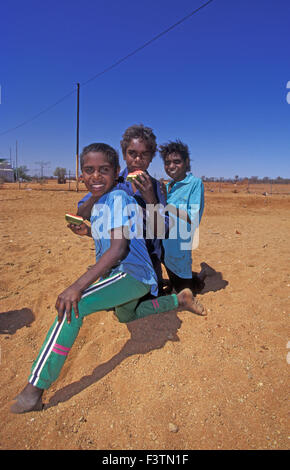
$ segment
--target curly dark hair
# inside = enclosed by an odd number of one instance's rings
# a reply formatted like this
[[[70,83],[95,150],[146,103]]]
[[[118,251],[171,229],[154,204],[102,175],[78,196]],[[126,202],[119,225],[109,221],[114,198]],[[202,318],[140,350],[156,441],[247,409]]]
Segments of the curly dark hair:
[[[187,171],[190,171],[190,154],[188,146],[181,141],[181,140],[177,139],[176,141],[170,141],[164,144],[159,146],[159,152],[163,160],[164,161],[167,156],[171,154],[176,154],[180,155],[183,160],[185,161],[188,159]]]
[[[138,125],[135,124],[126,129],[122,137],[120,143],[124,157],[126,155],[126,151],[132,139],[139,139],[145,143],[148,149],[151,153],[152,157],[156,154],[157,148],[156,137],[153,132],[153,131],[150,127],[146,127],[142,124]]]
[[[104,154],[107,158],[109,163],[116,169],[119,167],[119,157],[118,153],[114,148],[107,144],[103,143],[93,143],[83,148],[82,152],[80,155],[80,165],[82,170],[84,163],[84,157],[90,152],[99,152]]]

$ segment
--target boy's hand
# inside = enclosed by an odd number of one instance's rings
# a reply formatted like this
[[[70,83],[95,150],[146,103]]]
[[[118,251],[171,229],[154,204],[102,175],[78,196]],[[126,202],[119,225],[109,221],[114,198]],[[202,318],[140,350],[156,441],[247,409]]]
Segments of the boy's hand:
[[[166,185],[163,180],[162,177],[159,182],[160,182],[160,188],[161,192],[165,198],[166,200],[167,196],[167,192]]]
[[[157,204],[157,201],[152,182],[150,177],[147,172],[144,172],[135,179],[134,182],[135,187],[139,190],[143,198],[147,204]]]
[[[71,229],[73,233],[74,233],[81,236],[90,236],[91,234],[91,230],[89,226],[87,224],[83,223],[79,225],[73,224],[68,224],[67,227]]]
[[[58,321],[61,322],[65,313],[66,313],[67,317],[67,322],[70,323],[71,321],[71,312],[73,307],[75,314],[76,318],[79,318],[78,303],[81,298],[81,290],[73,285],[69,287],[58,296],[55,307],[58,313]]]

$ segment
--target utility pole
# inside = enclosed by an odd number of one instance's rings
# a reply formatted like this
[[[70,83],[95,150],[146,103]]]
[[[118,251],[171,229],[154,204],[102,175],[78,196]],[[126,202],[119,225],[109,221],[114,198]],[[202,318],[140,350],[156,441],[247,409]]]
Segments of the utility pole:
[[[35,162],[35,164],[40,165],[40,178],[43,179],[44,175],[44,166],[50,165],[50,162],[45,162],[41,161],[39,162]]]
[[[16,178],[16,181],[18,181],[18,144],[16,139],[16,170],[15,174]]]
[[[77,83],[77,121],[76,140],[76,189],[77,193],[79,189],[79,101],[80,89],[80,85],[81,84]]]

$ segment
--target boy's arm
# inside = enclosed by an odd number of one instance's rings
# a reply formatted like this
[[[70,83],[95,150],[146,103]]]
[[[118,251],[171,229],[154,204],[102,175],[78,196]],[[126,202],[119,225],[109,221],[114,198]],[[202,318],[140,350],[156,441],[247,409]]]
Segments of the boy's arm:
[[[166,205],[166,196],[161,187],[160,183],[156,185],[156,193],[154,187],[152,180],[150,176],[147,172],[144,172],[140,178],[140,180],[136,179],[135,186],[140,192],[143,198],[147,205],[154,205],[161,204],[164,208]],[[154,211],[154,215],[155,216],[151,217],[147,210],[147,218],[149,215],[149,222],[150,232],[154,238],[158,238],[159,234],[158,231],[158,227],[164,225],[164,230],[165,236],[168,232],[169,228],[169,219],[168,215],[161,210],[157,211]]]
[[[185,221],[190,224],[191,224],[191,220],[187,212],[187,211],[178,208],[170,204],[169,203],[166,207],[167,211],[172,213],[178,217],[179,218]]]
[[[77,214],[77,215],[82,217],[86,220],[90,220],[91,215],[91,211],[93,206],[97,200],[92,194],[88,199],[79,201],[78,205]]]
[[[96,201],[95,197],[91,195],[91,197],[89,192],[83,199],[78,202],[78,204],[77,215],[83,217],[84,220],[90,220],[92,208]],[[78,235],[83,236],[87,235],[87,236],[91,237],[91,228],[87,225],[84,223],[80,225],[70,224],[66,226],[71,229],[73,233],[77,234]]]
[[[191,192],[189,202],[190,203],[189,208],[189,214],[190,218],[195,220],[199,224],[201,221],[204,209],[204,185],[201,179],[197,178]]]
[[[99,278],[103,276],[108,272],[123,259],[127,256],[129,242],[125,237],[123,233],[122,227],[111,231],[111,243],[110,247],[100,258],[97,263],[78,279],[74,283],[58,296],[55,307],[58,312],[58,320],[61,322],[64,314],[66,312],[68,324],[71,320],[71,311],[73,307],[77,319],[79,315],[78,308],[78,302],[80,301],[82,292],[89,286]]]
[[[190,194],[189,199],[189,214],[186,210],[178,208],[170,204],[167,205],[168,211],[174,213],[178,217],[190,224],[191,224],[192,218],[196,219],[195,218],[198,211],[198,218],[200,223],[204,208],[204,187],[203,183],[201,179],[197,179]],[[192,205],[195,208],[192,212]]]

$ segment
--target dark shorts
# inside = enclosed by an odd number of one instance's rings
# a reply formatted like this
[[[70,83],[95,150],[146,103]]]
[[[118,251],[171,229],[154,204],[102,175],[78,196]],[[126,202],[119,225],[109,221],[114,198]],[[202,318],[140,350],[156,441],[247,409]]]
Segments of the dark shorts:
[[[174,273],[166,267],[166,269],[170,282],[172,288],[178,293],[185,288],[188,288],[195,294],[199,293],[204,287],[205,285],[203,281],[199,279],[197,273],[192,272],[192,278],[181,278]]]

